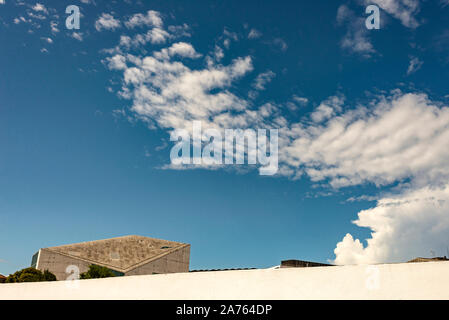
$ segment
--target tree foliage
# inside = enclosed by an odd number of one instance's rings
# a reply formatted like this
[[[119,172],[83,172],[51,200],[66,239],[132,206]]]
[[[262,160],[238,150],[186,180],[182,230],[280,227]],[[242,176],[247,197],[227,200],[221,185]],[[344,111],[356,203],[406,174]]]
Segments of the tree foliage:
[[[100,278],[115,277],[116,275],[109,269],[108,268],[96,265],[90,265],[88,271],[80,274],[80,279],[91,279]]]
[[[52,281],[56,281],[56,276],[52,273],[50,271],[46,270],[43,272],[37,269],[30,267],[15,272],[15,273],[10,275],[6,278],[5,283],[29,282]]]

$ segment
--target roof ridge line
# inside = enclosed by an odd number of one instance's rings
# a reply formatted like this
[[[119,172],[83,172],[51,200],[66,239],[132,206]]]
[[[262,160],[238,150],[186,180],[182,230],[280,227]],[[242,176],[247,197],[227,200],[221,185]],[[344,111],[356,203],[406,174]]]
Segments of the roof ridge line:
[[[142,261],[130,266],[130,267],[127,268],[125,272],[127,272],[133,270],[138,267],[159,258],[184,248],[188,246],[190,246],[190,244],[180,244],[180,245],[168,251],[161,253],[160,254]]]
[[[126,236],[122,236],[104,239],[86,241],[82,242],[67,244],[62,245],[58,246],[49,247],[46,249],[51,248],[58,248],[72,246],[81,245],[90,243],[101,242],[123,238],[127,238],[134,237],[147,239],[161,241],[172,243],[181,244],[187,244],[185,243],[176,241],[168,240],[157,238],[150,237],[137,235],[124,235]]]

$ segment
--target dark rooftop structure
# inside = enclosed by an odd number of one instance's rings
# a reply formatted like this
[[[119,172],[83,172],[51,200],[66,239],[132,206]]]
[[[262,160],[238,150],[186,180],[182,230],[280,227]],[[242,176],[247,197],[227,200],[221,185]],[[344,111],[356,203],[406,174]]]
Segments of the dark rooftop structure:
[[[331,266],[333,265],[314,262],[299,260],[282,260],[281,263],[280,267],[283,268],[299,268],[312,267],[316,267]]]

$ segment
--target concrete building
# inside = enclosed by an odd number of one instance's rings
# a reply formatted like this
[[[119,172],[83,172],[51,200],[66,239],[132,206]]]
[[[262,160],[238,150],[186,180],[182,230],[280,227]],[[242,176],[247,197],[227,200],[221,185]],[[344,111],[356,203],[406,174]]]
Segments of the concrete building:
[[[446,256],[442,257],[438,257],[428,258],[418,257],[412,260],[408,261],[409,263],[422,262],[426,262],[443,261],[449,261],[449,259],[446,258]]]
[[[31,266],[43,271],[48,270],[54,274],[58,280],[65,280],[78,269],[80,273],[86,272],[91,264],[105,267],[114,272],[117,276],[140,275],[185,272],[189,272],[190,245],[182,243],[133,235],[107,239],[40,249],[33,257]]]

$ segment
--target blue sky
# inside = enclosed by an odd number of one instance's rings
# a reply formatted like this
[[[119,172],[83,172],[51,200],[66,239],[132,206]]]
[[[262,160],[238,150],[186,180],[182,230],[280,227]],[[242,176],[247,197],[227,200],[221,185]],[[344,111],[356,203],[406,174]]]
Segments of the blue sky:
[[[39,248],[133,234],[191,243],[191,269],[247,267],[268,267],[279,264],[282,259],[300,259],[343,264],[404,261],[419,256],[446,255],[449,244],[449,151],[447,147],[449,136],[448,81],[449,71],[449,4],[446,0],[338,1],[224,1],[38,1],[0,0],[0,273],[7,274],[29,265],[32,256]],[[273,176],[261,176],[254,167],[241,166],[177,168],[170,165],[170,131],[191,126],[192,120],[202,121],[206,127],[231,128],[279,128],[279,172]],[[380,6],[380,30],[367,30],[365,7],[371,3]],[[66,29],[66,6],[77,5],[81,10],[80,30]]]

